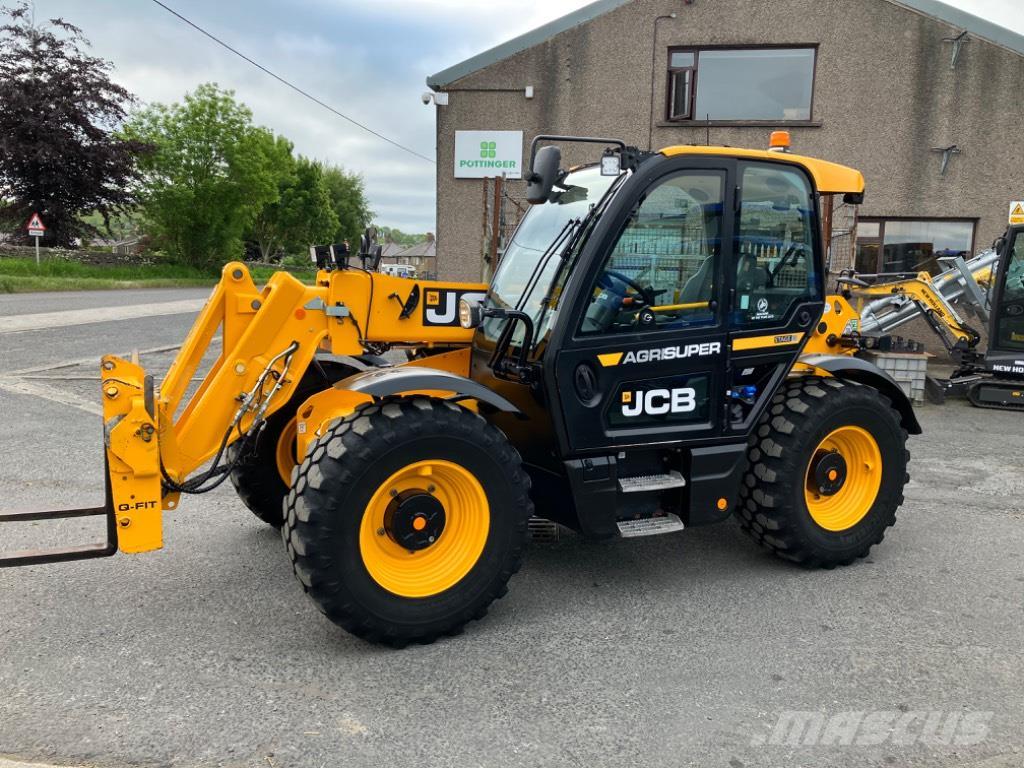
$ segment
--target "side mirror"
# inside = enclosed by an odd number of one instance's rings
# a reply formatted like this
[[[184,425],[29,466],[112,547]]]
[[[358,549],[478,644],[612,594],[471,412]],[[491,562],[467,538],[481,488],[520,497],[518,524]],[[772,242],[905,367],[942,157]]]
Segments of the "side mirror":
[[[526,200],[531,204],[541,204],[547,202],[549,196],[558,177],[561,161],[561,150],[555,146],[545,146],[537,151],[530,174],[527,180]]]

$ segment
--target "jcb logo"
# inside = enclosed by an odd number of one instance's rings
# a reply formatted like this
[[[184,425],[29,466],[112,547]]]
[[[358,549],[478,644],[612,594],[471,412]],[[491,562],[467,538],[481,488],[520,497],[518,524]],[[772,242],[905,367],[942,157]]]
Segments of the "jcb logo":
[[[622,396],[622,413],[624,417],[651,416],[659,416],[671,413],[689,413],[695,411],[697,407],[696,391],[692,388],[675,388],[673,389],[654,389],[647,391],[623,391]]]
[[[424,304],[423,322],[424,326],[455,326],[459,324],[458,315],[458,303],[460,299],[464,298],[472,302],[482,301],[485,297],[485,293],[475,292],[462,292],[455,290],[431,289],[426,291],[426,300]]]

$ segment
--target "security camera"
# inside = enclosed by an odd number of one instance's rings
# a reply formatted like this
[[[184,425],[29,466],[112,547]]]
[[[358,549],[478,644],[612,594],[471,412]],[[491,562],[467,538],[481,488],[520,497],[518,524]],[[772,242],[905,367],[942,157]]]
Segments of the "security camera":
[[[421,100],[424,105],[429,105],[433,100],[433,92],[424,92],[421,97]]]

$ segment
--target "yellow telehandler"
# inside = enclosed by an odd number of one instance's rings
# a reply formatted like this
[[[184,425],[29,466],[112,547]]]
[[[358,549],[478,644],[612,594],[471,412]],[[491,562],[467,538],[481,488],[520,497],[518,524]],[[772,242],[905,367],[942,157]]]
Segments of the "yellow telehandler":
[[[0,522],[95,515],[107,518],[107,542],[82,548],[7,554],[0,565],[24,565],[148,551],[162,547],[162,512],[231,478],[246,505],[281,531],[296,577],[329,620],[368,640],[399,646],[457,632],[502,595],[522,559],[533,514],[597,539],[664,534],[724,520],[735,511],[742,529],[771,552],[809,567],[842,566],[866,555],[894,522],[907,474],[906,435],[921,432],[911,405],[895,380],[855,355],[859,317],[843,295],[826,295],[819,207],[822,194],[862,200],[865,181],[854,169],[790,153],[785,136],[774,136],[771,150],[681,146],[648,154],[612,139],[542,135],[533,143],[526,195],[532,206],[514,235],[490,285],[405,279],[342,263],[307,286],[282,271],[258,288],[243,263],[230,263],[159,387],[137,361],[108,356],[100,361],[108,496],[96,509],[0,515]],[[604,145],[594,163],[563,171],[559,146],[570,141]],[[187,387],[219,330],[219,354],[186,404]],[[367,353],[397,347],[415,349],[412,361],[393,366]]]

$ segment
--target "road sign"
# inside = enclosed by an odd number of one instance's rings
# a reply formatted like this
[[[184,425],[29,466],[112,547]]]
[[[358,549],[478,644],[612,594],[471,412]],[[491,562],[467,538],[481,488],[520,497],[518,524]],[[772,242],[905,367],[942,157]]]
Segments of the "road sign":
[[[33,214],[27,226],[29,236],[36,237],[40,237],[44,236],[46,228],[37,212]]]
[[[34,212],[27,226],[28,235],[35,238],[35,255],[37,267],[40,264],[39,239],[44,236],[46,228],[37,212]]]
[[[1013,201],[1010,206],[1009,221],[1010,225],[1020,225],[1024,224],[1024,201]]]

